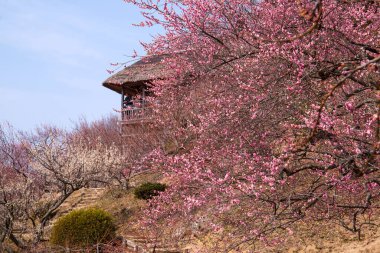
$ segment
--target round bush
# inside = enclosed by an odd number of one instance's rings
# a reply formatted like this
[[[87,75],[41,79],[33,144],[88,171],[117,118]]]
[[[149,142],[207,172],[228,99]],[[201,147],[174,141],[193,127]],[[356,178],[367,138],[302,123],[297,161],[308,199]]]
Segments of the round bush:
[[[108,241],[114,237],[116,228],[111,215],[103,210],[95,208],[89,208],[85,209],[75,210],[60,218],[53,226],[50,241],[53,244],[68,247],[84,247]]]
[[[159,195],[159,192],[164,192],[167,187],[167,185],[159,183],[153,183],[149,182],[141,185],[135,189],[134,194],[136,198],[141,199],[147,200],[150,199],[155,196]]]

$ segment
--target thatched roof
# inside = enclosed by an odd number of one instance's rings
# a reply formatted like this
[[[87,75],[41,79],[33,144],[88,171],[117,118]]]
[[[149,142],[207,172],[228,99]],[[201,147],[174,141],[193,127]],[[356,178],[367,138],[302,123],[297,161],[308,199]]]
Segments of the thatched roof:
[[[103,82],[103,86],[104,86],[117,92],[121,94],[123,86],[125,90],[137,90],[142,87],[146,83],[152,80],[157,79],[168,77],[168,70],[163,63],[162,60],[168,56],[149,56],[145,57],[139,61],[127,67],[115,74],[110,77]]]

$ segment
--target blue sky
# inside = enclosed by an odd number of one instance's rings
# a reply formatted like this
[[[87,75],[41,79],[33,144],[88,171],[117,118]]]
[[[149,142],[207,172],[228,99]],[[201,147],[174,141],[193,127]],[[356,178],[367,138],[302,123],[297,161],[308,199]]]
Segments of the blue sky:
[[[138,9],[120,0],[0,0],[0,122],[8,121],[17,128],[23,130],[30,130],[41,124],[52,124],[66,128],[72,127],[74,122],[82,117],[93,120],[112,113],[113,108],[118,109],[120,99],[118,94],[104,88],[101,84],[109,75],[106,70],[111,68],[110,63],[128,61],[127,55],[132,55],[134,49],[141,54],[144,52],[138,41],[150,41],[152,36],[160,31],[158,27],[149,29],[132,26],[133,23],[138,23],[143,20]]]

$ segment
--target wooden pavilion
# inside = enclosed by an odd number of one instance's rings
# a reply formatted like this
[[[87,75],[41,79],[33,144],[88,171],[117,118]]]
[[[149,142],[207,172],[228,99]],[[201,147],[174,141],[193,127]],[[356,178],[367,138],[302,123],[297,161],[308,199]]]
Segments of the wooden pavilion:
[[[120,94],[121,96],[121,118],[120,122],[123,135],[131,135],[132,133],[136,133],[137,125],[152,121],[152,110],[151,105],[147,102],[146,97],[152,95],[149,88],[151,82],[156,79],[162,79],[168,76],[168,72],[163,62],[166,56],[147,56],[142,59],[118,72],[107,79],[103,83],[104,86]]]

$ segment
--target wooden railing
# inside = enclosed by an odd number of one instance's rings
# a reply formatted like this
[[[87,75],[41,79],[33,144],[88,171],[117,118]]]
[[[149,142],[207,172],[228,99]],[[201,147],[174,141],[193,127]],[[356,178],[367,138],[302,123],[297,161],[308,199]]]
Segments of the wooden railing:
[[[131,123],[146,120],[148,120],[152,118],[153,111],[151,107],[144,107],[142,108],[123,108],[121,112],[121,117],[122,123]]]

